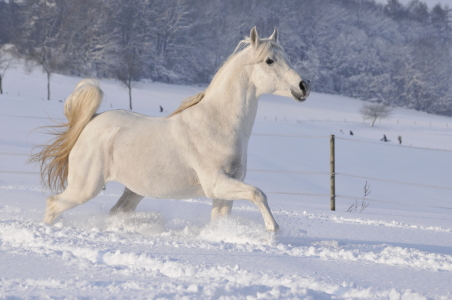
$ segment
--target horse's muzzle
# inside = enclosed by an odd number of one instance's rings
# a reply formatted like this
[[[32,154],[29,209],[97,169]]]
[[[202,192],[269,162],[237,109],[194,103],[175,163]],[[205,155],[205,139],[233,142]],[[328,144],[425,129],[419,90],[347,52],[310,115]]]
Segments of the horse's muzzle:
[[[304,80],[300,81],[299,86],[300,90],[299,91],[295,91],[291,90],[291,93],[294,99],[300,102],[301,102],[305,101],[308,96],[309,96],[311,87],[310,82],[309,80],[303,81]]]

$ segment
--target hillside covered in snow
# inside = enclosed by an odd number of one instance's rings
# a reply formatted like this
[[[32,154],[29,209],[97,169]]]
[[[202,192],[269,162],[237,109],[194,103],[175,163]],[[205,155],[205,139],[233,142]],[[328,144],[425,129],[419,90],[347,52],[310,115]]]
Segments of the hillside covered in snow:
[[[34,145],[46,143],[50,138],[35,128],[53,123],[48,118],[63,122],[63,102],[81,78],[58,75],[51,77],[52,99],[47,101],[46,76],[35,70],[29,74],[17,65],[4,78],[4,92],[0,100],[0,299],[79,299],[84,298],[107,299],[123,298],[136,299],[446,299],[452,298],[452,162],[452,119],[406,109],[395,109],[393,116],[370,127],[358,113],[363,101],[335,95],[314,93],[303,103],[275,96],[262,96],[250,143],[247,182],[259,187],[267,194],[270,207],[282,229],[276,237],[266,232],[259,212],[255,206],[244,201],[235,201],[231,217],[214,224],[210,223],[211,200],[207,199],[165,200],[143,199],[135,214],[110,217],[107,213],[122,193],[123,186],[111,181],[101,194],[87,203],[65,213],[50,227],[42,222],[47,192],[41,189],[37,167],[26,163]],[[204,86],[184,86],[141,81],[133,90],[135,111],[154,116],[165,116],[177,108],[182,100],[202,90]],[[128,91],[115,80],[100,80],[106,97],[99,111],[128,108]],[[330,135],[336,136],[336,211],[329,211],[329,151]],[[363,196],[366,182],[371,194]],[[384,134],[391,142],[380,141]]]

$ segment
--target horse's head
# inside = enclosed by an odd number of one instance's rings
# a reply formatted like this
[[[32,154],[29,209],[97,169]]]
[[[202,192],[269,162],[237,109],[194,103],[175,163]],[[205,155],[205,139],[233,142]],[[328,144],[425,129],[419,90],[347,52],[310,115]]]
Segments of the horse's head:
[[[309,80],[303,78],[298,72],[294,70],[283,48],[279,43],[278,38],[278,32],[276,28],[271,36],[265,39],[260,39],[257,32],[256,27],[251,30],[250,37],[250,50],[254,59],[253,69],[251,78],[259,94],[274,94],[283,96],[292,97],[298,101],[304,101],[309,96],[311,84]]]

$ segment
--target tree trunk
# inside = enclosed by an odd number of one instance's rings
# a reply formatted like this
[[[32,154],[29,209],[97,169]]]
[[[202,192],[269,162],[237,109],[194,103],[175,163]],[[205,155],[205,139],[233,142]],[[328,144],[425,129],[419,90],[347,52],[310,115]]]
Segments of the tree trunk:
[[[375,122],[376,122],[377,118],[378,117],[374,117],[374,118],[372,122],[371,127],[373,127]]]
[[[0,94],[3,94],[2,85],[2,77],[0,74]]]
[[[132,109],[132,95],[131,91],[132,93],[132,88],[131,84],[128,85],[129,95],[129,105],[131,111]]]
[[[47,81],[48,79],[47,86],[48,95],[47,99],[48,98],[47,100],[50,100],[50,77],[51,73],[49,72],[47,72]]]

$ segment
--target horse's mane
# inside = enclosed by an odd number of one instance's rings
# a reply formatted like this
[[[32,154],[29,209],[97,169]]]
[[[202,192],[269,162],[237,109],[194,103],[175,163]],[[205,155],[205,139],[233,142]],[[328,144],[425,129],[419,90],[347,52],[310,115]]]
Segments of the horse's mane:
[[[188,98],[182,102],[179,108],[165,118],[169,118],[183,111],[184,110],[197,104],[203,99],[205,95],[205,91],[202,91],[196,95]]]
[[[251,64],[259,62],[265,59],[270,52],[275,48],[282,49],[280,45],[276,43],[269,39],[261,39],[259,44],[256,50],[260,53],[251,61],[247,64]],[[179,108],[165,118],[169,118],[199,103],[203,99],[205,95],[205,90],[196,95],[188,98],[182,102]],[[223,69],[225,65],[240,53],[251,45],[251,41],[249,37],[239,42],[234,51],[231,55],[222,62],[217,70],[216,75]]]

